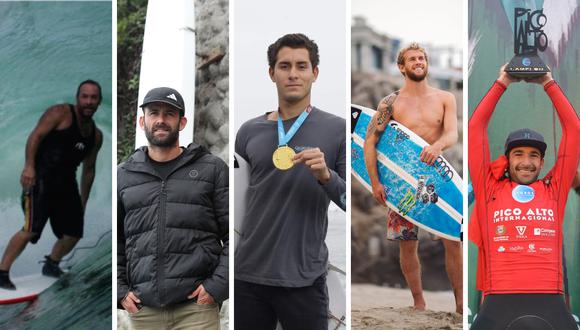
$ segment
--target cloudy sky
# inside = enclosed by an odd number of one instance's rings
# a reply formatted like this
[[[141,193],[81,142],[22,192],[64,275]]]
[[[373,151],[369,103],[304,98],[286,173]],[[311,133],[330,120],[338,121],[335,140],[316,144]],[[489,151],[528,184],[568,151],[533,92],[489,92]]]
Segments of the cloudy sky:
[[[458,48],[462,47],[463,22],[462,21],[463,5],[461,0],[445,0],[441,1],[425,0],[406,1],[402,0],[357,0],[352,2],[352,16],[362,16],[367,19],[367,23],[376,30],[394,37],[400,37],[406,42],[416,41],[436,45],[450,45]]]
[[[347,73],[351,64],[346,62],[346,56],[351,46],[347,43],[346,34],[350,26],[350,20],[346,15],[346,2],[342,0],[318,0],[314,1],[304,0],[246,0],[235,2],[233,7],[234,15],[233,32],[230,36],[234,41],[234,87],[234,108],[230,110],[234,112],[234,132],[246,121],[266,112],[277,109],[277,97],[275,85],[269,78],[266,52],[269,45],[285,34],[302,32],[318,44],[320,56],[320,74],[312,89],[312,104],[328,112],[344,117],[346,112],[347,98]]]

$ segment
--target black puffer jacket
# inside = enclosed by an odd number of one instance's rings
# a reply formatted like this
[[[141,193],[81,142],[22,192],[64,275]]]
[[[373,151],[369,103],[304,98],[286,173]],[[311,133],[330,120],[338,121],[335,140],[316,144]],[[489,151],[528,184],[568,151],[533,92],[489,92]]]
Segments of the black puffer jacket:
[[[191,144],[178,162],[174,171],[163,181],[147,160],[146,146],[136,150],[127,161],[118,166],[117,175],[118,209],[117,228],[118,303],[132,290],[145,306],[160,307],[183,302],[201,284],[218,303],[228,298],[228,168],[224,162],[199,145]]]

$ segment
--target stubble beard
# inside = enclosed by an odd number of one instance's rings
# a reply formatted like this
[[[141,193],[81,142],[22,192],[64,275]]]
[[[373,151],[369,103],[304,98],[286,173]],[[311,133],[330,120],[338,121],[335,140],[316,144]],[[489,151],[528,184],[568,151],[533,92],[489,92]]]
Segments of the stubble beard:
[[[310,90],[309,90],[307,91],[306,91],[302,94],[288,94],[284,96],[284,101],[288,103],[289,104],[296,104],[300,102],[306,98],[310,95]]]
[[[531,167],[530,170],[536,172],[532,178],[528,180],[521,180],[517,174],[518,173],[517,171],[518,167],[516,165],[516,167],[510,170],[510,178],[515,182],[519,184],[528,185],[533,183],[538,180],[539,176],[539,172],[535,166]]]
[[[173,129],[167,125],[159,125],[153,129],[150,128],[145,125],[145,134],[148,141],[150,145],[162,148],[166,148],[174,146],[178,140],[179,136],[179,129]],[[162,138],[158,138],[154,135],[155,131],[162,128],[167,129],[168,133],[166,137]]]
[[[84,107],[79,107],[79,111],[77,113],[84,119],[92,119],[98,108],[98,106],[82,106]],[[88,109],[93,110],[89,113],[91,114],[86,114],[86,110],[90,110]]]
[[[421,76],[417,75],[412,71],[408,72],[406,72],[407,77],[413,81],[418,82],[419,82],[423,81],[426,77],[428,72],[427,67],[424,67],[423,69],[423,73]]]

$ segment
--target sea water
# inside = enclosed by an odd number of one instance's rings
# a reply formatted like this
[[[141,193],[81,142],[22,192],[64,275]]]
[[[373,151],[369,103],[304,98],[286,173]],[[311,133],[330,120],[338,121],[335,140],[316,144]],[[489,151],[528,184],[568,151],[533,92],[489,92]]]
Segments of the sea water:
[[[75,94],[79,83],[87,79],[97,80],[102,85],[103,101],[93,118],[103,134],[103,144],[97,159],[96,177],[92,188],[85,215],[84,237],[77,246],[92,246],[102,239],[94,248],[79,250],[71,260],[62,265],[71,268],[67,281],[50,289],[34,303],[0,307],[0,328],[58,328],[57,324],[84,325],[94,329],[111,329],[111,200],[112,164],[111,139],[112,117],[111,112],[112,48],[112,6],[110,2],[0,2],[0,143],[0,254],[4,250],[11,236],[23,227],[23,215],[20,204],[21,187],[19,181],[23,166],[27,138],[41,116],[49,106],[60,103],[75,103]],[[49,254],[56,239],[48,224],[36,245],[29,244],[10,270],[13,277],[41,272],[43,256]],[[77,174],[80,178],[82,164]]]

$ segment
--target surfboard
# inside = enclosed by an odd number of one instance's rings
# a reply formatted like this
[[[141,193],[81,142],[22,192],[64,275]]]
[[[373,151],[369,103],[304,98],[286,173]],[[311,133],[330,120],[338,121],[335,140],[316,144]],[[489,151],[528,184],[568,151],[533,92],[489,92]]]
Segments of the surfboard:
[[[341,276],[346,280],[346,273],[340,269],[330,264],[329,264],[327,276],[327,286],[329,297],[329,329],[338,329],[346,327],[346,294],[344,288],[344,286],[340,280]]]
[[[249,185],[249,179],[250,171],[249,164],[245,160],[245,159],[236,153],[234,153],[234,175],[235,179],[234,190],[235,205],[234,212],[234,217],[235,221],[234,226],[234,247],[237,247],[237,245],[241,231],[241,226],[245,215],[246,203],[246,195]]]
[[[387,206],[412,223],[438,236],[452,240],[459,241],[461,236],[461,228],[463,207],[462,180],[458,173],[444,157],[440,156],[432,167],[420,161],[420,153],[428,143],[403,125],[391,119],[388,123],[377,145],[377,162],[380,181],[385,188],[387,195]],[[363,147],[367,129],[375,110],[357,105],[351,105],[351,144],[352,174],[368,191],[372,192],[371,182],[365,164]]]
[[[194,128],[195,78],[195,22],[194,1],[184,0],[178,1],[148,0],[147,11],[143,42],[139,82],[138,105],[142,104],[143,99],[148,91],[156,87],[170,87],[175,89],[182,95],[185,105],[185,116],[188,120],[186,127],[180,133],[180,144],[186,146],[193,141]],[[147,144],[147,140],[137,120],[136,127],[136,148]],[[138,107],[136,119],[142,116],[142,110]]]
[[[35,300],[38,296],[41,293],[47,289],[59,279],[38,274],[34,275],[30,275],[14,278],[12,280],[17,289],[15,290],[8,290],[0,288],[0,305],[14,304],[31,301]]]
[[[473,187],[471,183],[469,183],[468,186],[468,206],[472,206],[470,205],[475,201],[475,197]]]
[[[346,295],[344,287],[340,279],[341,277],[345,279],[347,273],[329,263],[327,277],[327,286],[329,297],[329,329],[340,329],[346,327]],[[234,207],[234,246],[236,247],[243,229],[243,221],[245,216],[246,204],[246,195],[249,187],[250,167],[246,160],[235,152],[234,154],[234,176],[235,180],[234,189],[234,196],[235,200]]]

